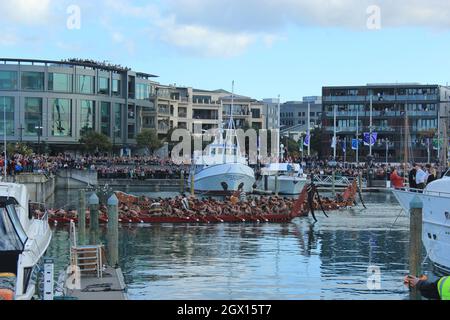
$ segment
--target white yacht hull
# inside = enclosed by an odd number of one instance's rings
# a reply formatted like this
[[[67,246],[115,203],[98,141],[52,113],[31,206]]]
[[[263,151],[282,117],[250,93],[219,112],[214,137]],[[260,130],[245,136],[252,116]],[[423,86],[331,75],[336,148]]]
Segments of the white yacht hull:
[[[308,180],[304,178],[287,176],[278,176],[278,190],[279,194],[284,195],[296,195],[300,194],[304,187],[308,182]],[[267,184],[268,190],[274,193],[276,192],[276,180],[275,176],[269,176]],[[264,181],[264,176],[263,179]]]
[[[420,193],[408,191],[394,190],[393,192],[403,209],[410,215],[410,203],[416,195],[423,202],[423,227],[422,240],[430,260],[437,268],[450,273],[450,197],[431,193]]]
[[[195,174],[194,185],[194,190],[201,192],[224,192],[222,185],[224,181],[228,186],[228,191],[237,191],[240,184],[244,183],[244,191],[248,193],[253,192],[253,186],[255,183],[255,175],[253,169],[241,163],[227,163],[206,167]]]

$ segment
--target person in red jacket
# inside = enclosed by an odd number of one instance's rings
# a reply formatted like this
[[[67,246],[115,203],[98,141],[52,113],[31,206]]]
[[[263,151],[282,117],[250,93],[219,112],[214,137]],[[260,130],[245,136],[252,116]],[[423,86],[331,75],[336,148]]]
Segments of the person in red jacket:
[[[394,168],[391,174],[390,179],[392,185],[395,189],[399,189],[404,187],[404,180],[398,173],[396,168]]]

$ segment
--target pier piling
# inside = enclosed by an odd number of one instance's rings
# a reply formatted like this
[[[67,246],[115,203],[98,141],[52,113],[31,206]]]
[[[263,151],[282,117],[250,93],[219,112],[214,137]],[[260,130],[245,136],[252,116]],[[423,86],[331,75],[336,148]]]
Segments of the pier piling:
[[[108,231],[107,235],[108,243],[108,260],[109,264],[113,267],[118,267],[119,260],[118,245],[118,239],[119,217],[119,208],[118,210],[119,200],[114,193],[108,200]]]
[[[78,224],[79,240],[81,245],[85,245],[86,227],[86,194],[84,189],[80,189],[79,192],[78,214]]]
[[[183,170],[181,170],[180,175],[180,193],[183,194],[185,190],[185,171]]]
[[[92,242],[92,244],[98,244],[99,221],[99,204],[100,202],[98,197],[94,192],[89,199],[90,219],[90,227]]]
[[[275,195],[278,196],[279,194],[279,175],[278,170],[275,176]]]
[[[410,252],[409,261],[410,271],[410,275],[420,277],[422,272],[421,267],[422,259],[422,228],[423,204],[419,197],[415,196],[410,205],[410,239],[409,248]],[[413,288],[414,289],[410,289],[410,300],[420,300],[420,294],[417,289]]]

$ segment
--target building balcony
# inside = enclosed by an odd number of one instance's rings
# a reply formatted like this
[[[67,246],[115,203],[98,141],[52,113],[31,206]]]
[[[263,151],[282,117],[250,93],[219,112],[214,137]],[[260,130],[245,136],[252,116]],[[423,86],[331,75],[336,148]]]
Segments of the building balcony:
[[[385,126],[374,126],[373,128],[373,132],[382,133],[390,133],[398,131],[393,127]],[[353,126],[349,127],[337,127],[337,132],[340,133],[345,133],[352,132],[352,133],[356,132],[358,128],[356,126]],[[365,132],[369,132],[370,129],[366,126],[362,127],[363,126],[359,127],[359,132],[361,133]],[[325,126],[325,131],[330,132],[334,132],[334,127],[327,126],[326,128]]]
[[[439,101],[439,95],[383,95],[380,101],[378,96],[373,96],[373,100],[372,100],[374,104],[380,103],[391,102],[396,102],[407,101],[405,102],[414,101]],[[365,102],[370,103],[370,96],[323,96],[323,102],[333,103],[346,102]]]
[[[341,118],[354,118],[358,117],[363,118],[370,118],[370,111],[363,111],[359,112],[353,111],[340,111],[336,113],[336,117]],[[372,117],[376,118],[379,117],[404,117],[404,111],[376,111],[375,109],[372,113]],[[408,111],[408,117],[437,117],[437,111]],[[324,114],[328,118],[334,118],[334,112],[329,111]]]

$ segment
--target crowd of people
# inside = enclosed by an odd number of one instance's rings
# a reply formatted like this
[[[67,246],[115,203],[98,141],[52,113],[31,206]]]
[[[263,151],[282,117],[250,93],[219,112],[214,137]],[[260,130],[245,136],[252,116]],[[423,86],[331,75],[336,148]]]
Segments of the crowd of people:
[[[135,179],[139,180],[162,179],[177,179],[181,177],[188,178],[190,171],[190,165],[177,165],[169,158],[161,158],[154,156],[135,156],[131,157],[119,156],[94,156],[86,155],[77,157],[66,154],[60,154],[55,156],[33,155],[27,156],[16,154],[8,158],[6,165],[6,171],[9,176],[25,173],[55,174],[59,170],[69,169],[97,171],[99,179]],[[351,163],[336,162],[329,160],[321,160],[315,157],[299,159],[285,159],[289,163],[300,163],[303,173],[312,176],[331,176],[334,170],[335,176],[357,177],[360,173],[364,177],[369,177],[374,180],[391,180],[393,186],[402,188],[407,176],[410,187],[417,189],[423,189],[429,183],[440,176],[443,170],[435,165],[421,165],[416,163],[412,166],[394,165],[383,163],[373,163],[369,166],[365,161],[359,164]],[[0,169],[4,172],[5,158],[0,156]],[[255,170],[257,178],[260,177],[261,166],[257,166]]]
[[[426,186],[441,177],[438,173],[438,171],[436,167],[429,164],[424,165],[416,163],[414,163],[406,176],[406,171],[400,172],[397,168],[393,168],[390,176],[390,180],[393,187],[399,189],[404,187],[407,179],[410,189],[423,190],[427,187]]]

